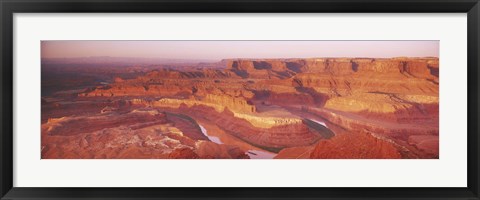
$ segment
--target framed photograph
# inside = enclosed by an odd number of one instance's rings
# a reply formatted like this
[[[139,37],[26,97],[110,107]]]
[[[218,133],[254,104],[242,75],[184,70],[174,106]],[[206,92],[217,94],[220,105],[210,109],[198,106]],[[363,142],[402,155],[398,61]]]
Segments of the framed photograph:
[[[16,1],[2,0],[1,5],[1,118],[1,199],[213,199],[360,199],[364,198],[397,199],[479,199],[478,92],[479,5],[477,0],[391,1],[311,1],[271,0],[249,1],[184,0],[178,1],[157,0],[147,1],[117,0],[70,1],[56,0]]]

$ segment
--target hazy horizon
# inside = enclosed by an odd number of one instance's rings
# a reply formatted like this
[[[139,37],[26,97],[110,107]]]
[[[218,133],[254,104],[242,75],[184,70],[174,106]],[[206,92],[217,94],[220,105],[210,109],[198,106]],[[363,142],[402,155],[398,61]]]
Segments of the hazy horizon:
[[[50,59],[58,59],[98,57],[125,58],[158,59],[187,60],[210,60],[212,61],[224,59],[241,58],[303,58],[326,57],[361,57],[380,58],[403,57],[439,57],[439,41],[131,41],[127,40],[123,41],[92,41],[88,40],[82,41],[74,41],[67,40],[63,41],[41,41],[41,58]]]

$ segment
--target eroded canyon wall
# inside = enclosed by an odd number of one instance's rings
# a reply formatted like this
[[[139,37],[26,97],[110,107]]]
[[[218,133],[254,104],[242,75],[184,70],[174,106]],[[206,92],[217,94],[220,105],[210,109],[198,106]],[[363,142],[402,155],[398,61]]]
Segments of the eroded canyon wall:
[[[275,158],[438,158],[438,147],[439,65],[438,58],[378,58],[237,59],[228,59],[220,62],[226,64],[224,69],[169,70],[155,70],[131,79],[116,78],[109,84],[89,88],[76,94],[77,107],[58,101],[42,103],[42,133],[46,138],[42,157],[94,157],[93,152],[105,147],[107,140],[100,137],[106,130],[123,132],[118,136],[131,150],[125,153],[117,149],[104,155],[108,157],[128,158],[140,153],[141,157],[184,158],[247,158],[250,150],[262,150],[277,154]],[[177,144],[185,146],[166,145],[162,151],[141,149],[148,146],[145,140],[156,138],[172,142],[172,132],[176,132]],[[207,127],[215,128],[209,131],[225,141],[214,143],[199,131],[197,121],[205,122]],[[76,149],[63,144],[67,136],[77,143],[68,140],[69,145],[85,144],[85,137],[98,137],[99,144],[91,144]],[[88,114],[71,116],[61,115],[74,113],[83,105]],[[135,139],[140,132],[148,130],[159,135],[149,135]],[[143,109],[158,113],[153,115],[138,115]],[[113,109],[99,109],[91,104],[106,106]],[[61,148],[72,153],[59,155]],[[226,141],[233,141],[226,144],[218,144]],[[239,143],[246,143],[237,149]],[[113,110],[115,114],[107,115]]]

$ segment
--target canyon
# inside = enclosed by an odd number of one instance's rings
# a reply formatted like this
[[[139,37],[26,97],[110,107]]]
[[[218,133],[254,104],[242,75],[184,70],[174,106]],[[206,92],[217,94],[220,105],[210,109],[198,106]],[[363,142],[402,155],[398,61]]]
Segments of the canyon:
[[[67,63],[68,67],[61,67],[61,63],[42,63],[41,136],[41,158],[46,159],[111,158],[120,159],[356,159],[439,159],[439,59],[435,57],[397,57],[393,58],[301,58],[279,59],[226,59],[212,63],[176,63],[153,66],[126,64],[122,67],[116,67],[118,63],[102,67],[89,67],[84,63],[78,64]]]

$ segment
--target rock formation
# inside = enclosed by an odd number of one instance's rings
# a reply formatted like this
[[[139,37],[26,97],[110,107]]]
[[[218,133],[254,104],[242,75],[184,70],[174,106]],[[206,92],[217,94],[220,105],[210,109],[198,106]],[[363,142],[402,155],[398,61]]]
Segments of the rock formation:
[[[247,158],[262,155],[281,159],[298,158],[439,158],[439,63],[438,58],[399,58],[302,58],[280,59],[225,59],[220,62],[225,68],[193,67],[137,71],[115,72],[110,75],[108,81],[78,90],[78,86],[66,91],[58,91],[42,97],[42,158]],[[59,78],[44,81],[50,85]]]

